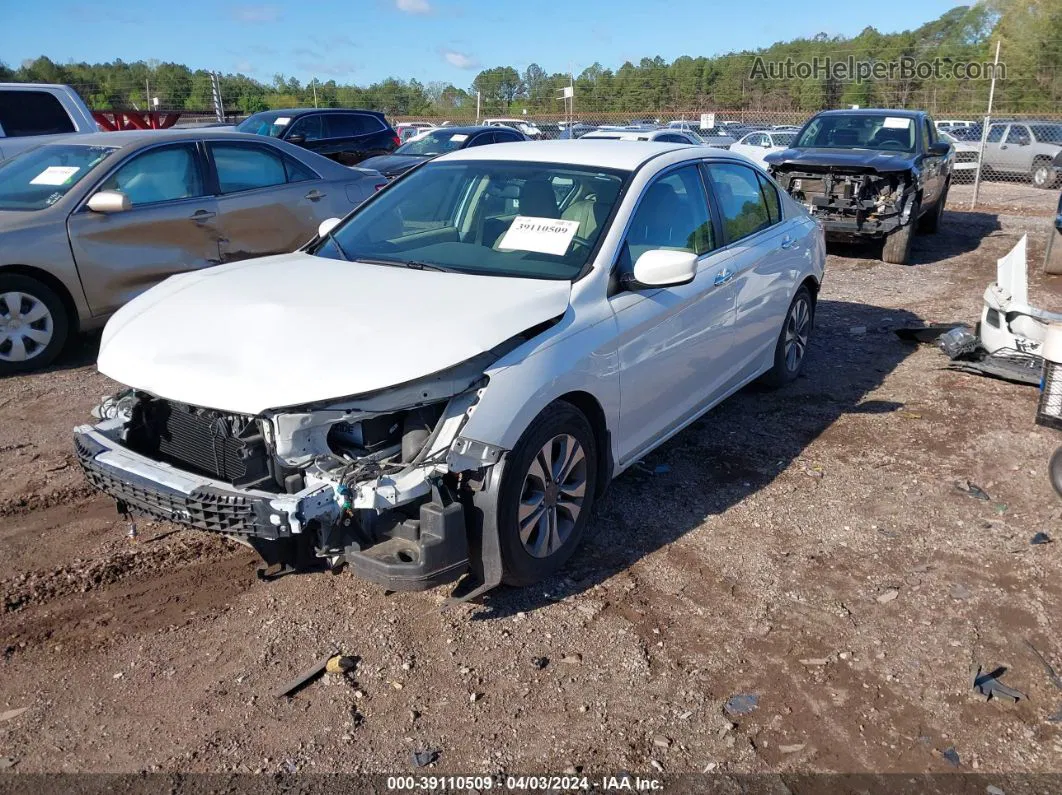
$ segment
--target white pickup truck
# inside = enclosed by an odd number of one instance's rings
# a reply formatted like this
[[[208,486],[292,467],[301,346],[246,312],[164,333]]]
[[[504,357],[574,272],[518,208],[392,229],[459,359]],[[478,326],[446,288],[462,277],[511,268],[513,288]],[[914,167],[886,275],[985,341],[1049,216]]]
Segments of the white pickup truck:
[[[0,83],[0,160],[4,160],[35,146],[48,142],[62,135],[97,132],[99,128],[87,106],[71,87],[64,85],[24,83]]]

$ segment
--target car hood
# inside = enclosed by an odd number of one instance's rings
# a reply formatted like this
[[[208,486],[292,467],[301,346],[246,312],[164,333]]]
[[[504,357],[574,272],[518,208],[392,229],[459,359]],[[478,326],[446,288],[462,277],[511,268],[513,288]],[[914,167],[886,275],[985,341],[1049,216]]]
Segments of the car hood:
[[[429,156],[401,155],[385,155],[369,158],[359,163],[359,167],[375,170],[387,176],[403,173],[411,168],[433,158]]]
[[[299,252],[235,263],[171,277],[120,309],[104,328],[98,362],[99,372],[123,384],[173,401],[244,414],[369,393],[448,369],[566,311],[571,291],[570,282],[433,272],[320,258]]]
[[[908,170],[914,166],[916,155],[907,153],[849,149],[790,148],[779,152],[774,152],[765,158],[768,164],[777,167],[794,167],[867,169],[880,172],[903,171]]]

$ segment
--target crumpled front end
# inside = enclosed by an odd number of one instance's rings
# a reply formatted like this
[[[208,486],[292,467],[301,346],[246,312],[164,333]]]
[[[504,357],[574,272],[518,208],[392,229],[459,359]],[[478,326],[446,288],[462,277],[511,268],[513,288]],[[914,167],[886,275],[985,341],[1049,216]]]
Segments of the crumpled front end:
[[[362,397],[247,416],[178,403],[132,389],[104,400],[96,411],[100,422],[75,429],[75,449],[89,482],[116,499],[120,513],[144,515],[234,537],[255,548],[267,564],[266,576],[293,570],[350,565],[357,574],[391,589],[417,590],[456,580],[469,569],[468,509],[474,492],[484,487],[504,451],[459,435],[487,385],[486,367],[501,354],[497,349],[440,374]]]
[[[807,166],[790,166],[782,164],[771,167],[772,175],[795,200],[804,205],[812,216],[821,222],[828,236],[834,239],[865,237],[882,237],[909,223],[916,193],[915,181],[910,171],[893,171],[882,173],[871,171],[840,168],[818,168]]]

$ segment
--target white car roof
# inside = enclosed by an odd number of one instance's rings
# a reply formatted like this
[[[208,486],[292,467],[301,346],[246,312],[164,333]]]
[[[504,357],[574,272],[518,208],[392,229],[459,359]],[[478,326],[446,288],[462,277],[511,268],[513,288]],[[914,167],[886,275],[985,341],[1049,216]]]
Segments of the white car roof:
[[[465,160],[498,160],[524,162],[544,162],[632,171],[648,160],[658,155],[680,149],[691,153],[691,157],[702,157],[709,154],[718,155],[720,151],[706,146],[700,147],[683,144],[642,141],[609,140],[589,141],[585,137],[575,140],[560,140],[505,143],[504,148],[492,146],[466,148],[441,156],[438,160],[454,161]]]

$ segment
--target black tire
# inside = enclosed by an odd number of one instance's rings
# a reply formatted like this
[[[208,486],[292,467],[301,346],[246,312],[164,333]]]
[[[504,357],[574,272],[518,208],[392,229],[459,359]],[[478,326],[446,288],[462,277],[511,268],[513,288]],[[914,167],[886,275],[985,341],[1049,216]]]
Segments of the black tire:
[[[908,223],[886,237],[882,249],[882,260],[887,263],[906,265],[910,265],[910,257],[915,228],[918,222],[918,215],[920,211],[920,204],[917,200],[911,211],[911,216]]]
[[[597,477],[597,452],[594,434],[587,419],[574,405],[558,400],[544,409],[527,428],[507,459],[503,476],[495,498],[500,547],[504,570],[503,582],[515,586],[530,585],[554,574],[568,561],[583,537],[593,503]],[[582,481],[582,501],[573,522],[571,511],[562,506],[564,494],[571,495],[556,484],[543,484],[542,505],[547,506],[551,498],[555,500],[551,521],[548,507],[543,507],[542,518],[528,522],[526,539],[521,539],[520,506],[533,504],[538,482],[531,468],[541,465],[540,454],[548,444],[554,453],[560,452],[557,440],[564,437],[574,439],[583,453],[583,460],[572,467],[566,481],[577,492],[576,482]],[[528,547],[540,547],[541,555],[532,554]],[[536,515],[532,511],[526,519]]]
[[[794,381],[801,375],[805,368],[807,348],[814,325],[814,315],[815,305],[808,287],[802,285],[795,295],[787,311],[776,345],[773,367],[760,379],[767,387],[778,388]]]
[[[1058,495],[1062,497],[1062,447],[1058,447],[1052,455],[1049,464],[1049,476],[1052,485]]]
[[[942,220],[945,208],[948,192],[950,188],[950,178],[946,183],[936,204],[931,212],[926,214],[920,221],[918,228],[920,232],[930,233],[934,233],[938,231]]]
[[[1035,187],[1043,189],[1050,189],[1056,186],[1058,180],[1058,176],[1054,169],[1052,159],[1045,157],[1038,157],[1034,159],[1032,170],[1030,173],[1030,180]]]
[[[65,306],[54,290],[36,279],[19,274],[0,273],[0,376],[41,369],[51,364],[63,349],[69,333],[70,321]],[[32,338],[20,334],[16,337],[12,332],[20,329],[29,329],[36,332],[35,336],[48,335],[45,344],[35,342]],[[21,320],[20,313],[25,312],[27,316],[36,317],[41,306],[47,311],[44,317],[29,321]],[[16,300],[5,296],[21,295],[19,308],[8,307],[8,302]],[[20,324],[17,328],[8,324]],[[24,353],[19,355],[19,346]]]

